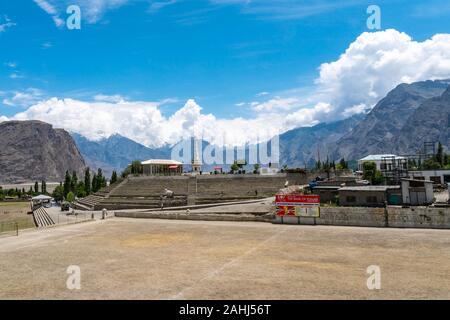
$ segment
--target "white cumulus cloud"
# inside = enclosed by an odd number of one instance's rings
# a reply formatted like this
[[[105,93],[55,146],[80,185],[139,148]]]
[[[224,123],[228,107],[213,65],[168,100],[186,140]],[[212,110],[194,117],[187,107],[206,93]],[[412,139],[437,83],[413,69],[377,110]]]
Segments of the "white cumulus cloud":
[[[264,141],[276,135],[297,127],[314,125],[321,122],[338,120],[368,110],[391,90],[400,83],[432,79],[443,79],[450,78],[450,34],[439,34],[421,42],[416,41],[406,34],[395,30],[388,30],[372,33],[362,33],[336,61],[322,64],[319,69],[320,74],[310,92],[299,89],[290,90],[266,100],[237,104],[252,111],[252,118],[221,119],[212,114],[205,114],[200,106],[193,100],[188,100],[184,106],[170,116],[164,115],[161,111],[161,106],[166,103],[173,103],[177,100],[170,99],[160,102],[127,101],[119,95],[98,95],[91,101],[54,98],[36,101],[25,111],[15,115],[12,119],[24,120],[33,119],[41,120],[83,135],[90,139],[97,140],[118,133],[145,145],[154,147],[166,144],[174,144],[183,139],[194,135],[198,137],[202,136],[212,143],[239,145],[248,142]],[[26,96],[33,93],[25,91],[6,98],[6,104],[26,104]]]
[[[422,42],[414,41],[408,34],[392,29],[384,31],[361,34],[336,61],[322,64],[320,68],[320,77],[316,80],[317,88],[317,98],[331,104],[334,110],[333,115],[347,116],[356,111],[362,111],[366,109],[362,104],[370,108],[400,83],[408,83],[425,80],[433,80],[450,78],[450,34],[438,34],[429,39]]]

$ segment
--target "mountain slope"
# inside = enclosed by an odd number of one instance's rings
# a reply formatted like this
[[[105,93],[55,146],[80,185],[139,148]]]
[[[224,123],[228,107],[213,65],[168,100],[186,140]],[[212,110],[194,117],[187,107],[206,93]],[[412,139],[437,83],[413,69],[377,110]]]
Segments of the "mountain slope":
[[[398,134],[396,138],[396,147],[395,151],[400,154],[409,154],[422,149],[424,142],[434,142],[439,141],[448,148],[450,147],[450,85],[448,88],[441,96],[429,99],[423,102],[408,119],[407,123]]]
[[[331,156],[330,151],[335,143],[342,137],[350,132],[364,117],[364,115],[357,115],[347,119],[331,123],[324,123],[311,127],[304,127],[292,130],[280,135],[280,163],[284,165],[299,167],[304,167],[306,163],[309,166],[313,165],[318,157],[319,152],[322,161],[326,160],[327,154]]]
[[[88,166],[93,170],[102,169],[107,177],[109,177],[113,170],[120,172],[130,164],[134,160],[144,160],[158,158],[170,158],[170,149],[168,148],[150,149],[132,140],[117,134],[105,139],[98,141],[91,141],[80,135],[75,133],[71,133],[81,153],[85,159]]]
[[[60,129],[55,129],[49,124],[39,121],[9,121],[0,123],[0,181],[4,183],[16,183],[42,180],[58,182],[63,180],[66,170],[72,171],[75,170],[79,176],[82,176],[85,167],[85,163],[72,138],[67,131]]]
[[[396,138],[407,124],[409,123],[409,119],[420,106],[423,103],[428,99],[439,96],[446,90],[450,83],[450,80],[439,80],[435,81],[426,81],[409,84],[401,84],[394,89],[374,107],[364,120],[359,123],[354,130],[350,132],[338,141],[333,151],[334,158],[344,157],[348,159],[357,159],[369,154],[392,153],[397,149],[396,144]]]
[[[280,163],[293,167],[313,166],[319,155],[323,162],[329,155],[330,160],[338,160],[343,157],[349,160],[356,160],[369,154],[387,153],[414,154],[422,146],[424,141],[440,141],[450,150],[450,144],[448,131],[449,117],[448,109],[450,105],[448,100],[450,80],[437,80],[398,85],[366,115],[357,115],[347,119],[331,123],[324,123],[311,127],[304,127],[295,129],[280,135]],[[103,168],[108,175],[113,169],[122,170],[134,159],[170,158],[170,148],[150,149],[131,140],[117,135],[98,142],[89,141],[81,136],[73,134],[79,148],[91,168],[95,169],[99,167]],[[205,166],[205,171],[210,167]]]

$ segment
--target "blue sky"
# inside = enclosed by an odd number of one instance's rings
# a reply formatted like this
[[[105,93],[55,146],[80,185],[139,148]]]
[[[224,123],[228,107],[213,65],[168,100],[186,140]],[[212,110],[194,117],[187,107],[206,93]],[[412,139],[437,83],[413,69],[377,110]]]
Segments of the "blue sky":
[[[116,100],[155,102],[163,117],[170,117],[190,99],[202,108],[201,113],[220,119],[251,119],[265,107],[254,108],[259,104],[278,99],[289,106],[279,108],[276,113],[288,115],[292,109],[311,108],[321,101],[312,99],[292,104],[290,99],[300,99],[320,94],[317,82],[322,64],[337,61],[350,45],[364,32],[375,32],[366,27],[368,5],[377,4],[382,10],[382,30],[393,29],[406,34],[420,44],[437,34],[449,32],[450,4],[446,1],[338,1],[194,0],[162,0],[158,1],[136,0],[100,0],[96,1],[36,0],[2,1],[0,7],[0,116],[13,117],[40,101],[56,97],[88,102],[102,96],[109,96],[108,102]],[[69,4],[80,4],[82,15],[81,30],[70,30],[56,22],[67,19],[65,10]],[[296,125],[316,124],[317,119],[313,119]],[[359,106],[358,102],[352,101],[347,107]],[[324,102],[333,104],[333,97]],[[431,75],[427,70],[423,76]],[[399,76],[409,78],[409,74]]]

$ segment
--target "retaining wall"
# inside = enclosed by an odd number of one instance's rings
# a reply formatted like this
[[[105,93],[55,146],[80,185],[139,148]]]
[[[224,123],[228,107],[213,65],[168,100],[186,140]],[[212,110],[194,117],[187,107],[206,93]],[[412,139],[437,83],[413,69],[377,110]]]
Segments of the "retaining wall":
[[[450,229],[450,208],[417,207],[405,208],[397,207],[379,208],[351,207],[321,207],[321,218],[277,217],[275,219],[275,223],[295,224],[306,225],[324,225],[347,226],[376,227],[413,228]]]

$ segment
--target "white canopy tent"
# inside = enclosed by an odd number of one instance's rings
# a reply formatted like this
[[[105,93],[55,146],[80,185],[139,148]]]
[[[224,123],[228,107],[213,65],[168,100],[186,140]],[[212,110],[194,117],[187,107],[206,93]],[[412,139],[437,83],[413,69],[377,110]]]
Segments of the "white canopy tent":
[[[53,198],[49,196],[45,195],[40,195],[38,196],[34,197],[33,196],[32,201],[51,201]]]

